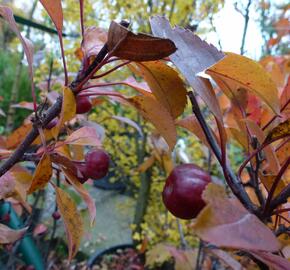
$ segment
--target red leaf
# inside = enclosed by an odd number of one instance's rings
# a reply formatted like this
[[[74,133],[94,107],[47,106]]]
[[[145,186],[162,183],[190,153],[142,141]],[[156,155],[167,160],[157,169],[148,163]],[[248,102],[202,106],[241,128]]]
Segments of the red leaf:
[[[253,252],[249,252],[253,255],[258,259],[262,261],[270,267],[276,270],[289,270],[290,268],[290,262],[286,259],[276,255],[272,254],[268,252],[256,251],[251,251]]]
[[[194,228],[196,234],[203,240],[211,243],[219,247],[242,249],[253,251],[267,251],[271,252],[279,250],[280,245],[277,239],[270,229],[264,224],[254,215],[248,212],[237,199],[231,198],[227,198],[224,188],[214,184],[209,184],[203,194],[203,198],[207,203],[207,205],[198,216],[193,228]]]

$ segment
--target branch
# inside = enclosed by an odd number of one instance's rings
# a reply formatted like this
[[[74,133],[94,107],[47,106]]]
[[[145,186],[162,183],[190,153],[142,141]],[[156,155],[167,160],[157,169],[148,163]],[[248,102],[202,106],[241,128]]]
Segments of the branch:
[[[269,213],[270,213],[275,209],[282,204],[287,203],[287,201],[290,196],[290,185],[288,185],[271,201],[269,208]]]
[[[52,106],[48,110],[44,118],[40,124],[38,120],[34,125],[32,129],[28,135],[26,136],[24,140],[15,151],[0,167],[0,178],[4,174],[18,162],[20,161],[25,153],[29,147],[39,134],[38,130],[40,127],[43,128],[54,118],[60,114],[62,105],[62,96],[60,96]],[[108,48],[106,42],[96,57],[91,65],[85,71],[81,68],[78,73],[74,81],[70,85],[69,87],[75,95],[76,95],[81,88],[91,77],[100,65],[105,58],[108,53]],[[128,22],[122,21],[120,24],[125,27],[129,26]]]
[[[216,140],[206,122],[202,114],[193,92],[188,92],[188,95],[192,104],[192,110],[200,124],[202,129],[211,148],[217,159],[221,165],[226,180],[233,193],[237,196],[242,203],[250,212],[255,213],[258,211],[251,201],[242,184],[238,179],[229,166],[223,162],[222,155],[220,148]]]
[[[240,53],[242,55],[244,54],[244,50],[246,35],[248,29],[249,15],[249,9],[252,2],[252,0],[248,0],[247,6],[244,14],[243,14],[245,22],[244,21],[244,26],[242,40],[241,44]]]
[[[269,207],[275,191],[279,183],[282,179],[283,174],[285,173],[290,163],[290,156],[283,165],[279,172],[275,178],[272,186],[269,192],[266,202],[263,214],[266,215],[269,213]]]

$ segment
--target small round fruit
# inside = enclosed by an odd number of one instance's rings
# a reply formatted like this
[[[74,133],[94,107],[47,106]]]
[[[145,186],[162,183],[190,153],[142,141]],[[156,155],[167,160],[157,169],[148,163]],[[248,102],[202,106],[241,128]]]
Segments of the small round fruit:
[[[89,112],[91,110],[92,106],[90,99],[87,97],[76,97],[76,113],[79,114],[83,114]]]
[[[54,211],[56,212],[53,212],[52,216],[54,220],[59,220],[61,217],[60,213],[58,211]]]
[[[202,198],[202,193],[205,188],[211,181],[210,175],[195,164],[183,164],[175,167],[167,179],[163,190],[162,195],[163,201],[167,209],[175,216],[182,219],[191,219],[196,217],[205,205],[205,203]]]
[[[58,118],[54,118],[46,125],[46,129],[51,129],[56,126],[58,122]]]
[[[94,150],[86,154],[85,159],[86,164],[85,175],[90,178],[95,179],[100,179],[107,175],[109,168],[110,159],[109,155],[103,150],[99,149],[98,150]]]

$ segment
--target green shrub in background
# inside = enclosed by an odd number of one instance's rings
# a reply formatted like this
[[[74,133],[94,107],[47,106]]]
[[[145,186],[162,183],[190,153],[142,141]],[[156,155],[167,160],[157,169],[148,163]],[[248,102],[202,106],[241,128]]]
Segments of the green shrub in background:
[[[13,85],[14,80],[16,79],[20,80],[15,103],[18,103],[22,101],[28,101],[26,102],[32,101],[29,75],[26,66],[22,67],[20,75],[16,78],[17,67],[20,63],[21,55],[19,54],[14,54],[0,50],[0,96],[2,97],[0,103],[0,107],[7,115],[11,100],[11,92]],[[20,126],[24,119],[28,116],[30,112],[26,109],[22,109],[16,108],[14,116],[14,128]],[[3,133],[4,128],[6,124],[7,117],[0,117],[0,133]]]

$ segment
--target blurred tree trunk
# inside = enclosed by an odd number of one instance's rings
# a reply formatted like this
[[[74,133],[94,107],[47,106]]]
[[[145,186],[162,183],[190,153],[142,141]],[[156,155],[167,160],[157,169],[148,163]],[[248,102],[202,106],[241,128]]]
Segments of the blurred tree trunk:
[[[145,216],[148,204],[150,192],[151,182],[151,168],[148,168],[146,171],[140,174],[140,182],[141,184],[139,189],[138,198],[137,198],[133,223],[136,225],[135,232],[141,232],[141,225],[144,220],[144,216]],[[144,138],[143,136],[141,143],[139,140],[137,132],[135,136],[136,146],[136,152],[139,166],[144,160],[146,150],[145,147],[146,147],[147,137],[145,133],[144,134]],[[139,113],[138,115],[137,122],[140,127],[141,127],[141,121]]]
[[[24,56],[24,52],[22,50],[21,54],[20,59],[16,67],[15,77],[13,83],[11,90],[11,94],[10,98],[9,107],[7,114],[6,125],[6,132],[8,133],[12,131],[14,127],[14,122],[15,108],[12,107],[13,104],[17,102],[19,93],[19,87],[21,87],[19,83],[21,79],[22,67],[22,61]],[[34,0],[32,7],[29,13],[29,19],[32,20],[38,1],[39,0]],[[29,38],[30,34],[30,27],[28,27],[26,34],[27,38]],[[3,48],[4,50],[5,43],[3,43]]]

